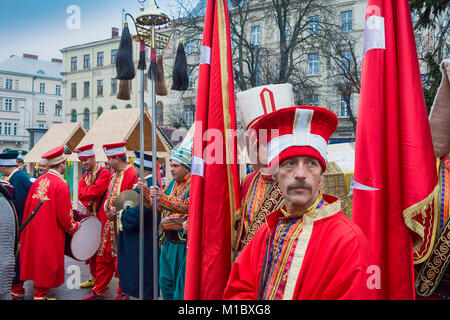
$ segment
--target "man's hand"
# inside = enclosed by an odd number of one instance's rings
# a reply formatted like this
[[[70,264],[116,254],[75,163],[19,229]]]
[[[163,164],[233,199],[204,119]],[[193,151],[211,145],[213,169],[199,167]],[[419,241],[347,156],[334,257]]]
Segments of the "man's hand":
[[[160,188],[156,186],[151,186],[149,189],[149,193],[150,197],[152,197],[156,196],[157,201],[160,201],[162,197],[162,192]]]
[[[109,212],[106,213],[106,215],[108,219],[108,220],[112,221],[114,220],[116,215],[117,215],[117,211],[115,207],[111,207],[109,211]]]
[[[139,191],[141,192],[143,189],[144,191],[148,189],[148,188],[147,184],[142,181],[141,178],[138,178],[137,186],[136,186]]]

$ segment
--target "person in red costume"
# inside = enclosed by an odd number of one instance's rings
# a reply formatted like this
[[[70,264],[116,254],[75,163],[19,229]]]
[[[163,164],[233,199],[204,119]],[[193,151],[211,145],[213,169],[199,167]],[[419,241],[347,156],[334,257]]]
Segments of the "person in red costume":
[[[25,205],[23,221],[26,221],[41,199],[45,201],[35,216],[22,232],[20,240],[22,245],[20,251],[20,258],[21,262],[20,271],[22,281],[34,280],[34,300],[48,300],[47,295],[50,289],[58,287],[64,283],[65,276],[64,261],[65,233],[73,234],[79,227],[78,222],[74,222],[69,188],[63,178],[66,167],[66,158],[63,145],[49,151],[42,156],[49,164],[49,171],[37,179],[30,189]]]
[[[78,189],[78,198],[85,207],[86,209],[86,213],[90,216],[96,216],[102,223],[103,228],[107,220],[103,205],[105,199],[111,176],[110,170],[109,170],[97,163],[93,144],[78,147],[74,152],[78,154],[78,157],[83,167],[86,171],[79,182]],[[94,286],[96,275],[96,261],[97,255],[95,255],[85,262],[90,266],[90,278],[85,282],[80,284],[80,288],[88,288]]]
[[[265,222],[257,231],[254,237],[245,247],[233,265],[224,295],[224,299],[262,299],[266,300],[319,299],[329,300],[342,299],[376,299],[376,286],[372,286],[371,278],[373,269],[369,243],[359,228],[341,212],[340,202],[338,198],[322,193],[320,188],[326,166],[327,142],[337,126],[338,120],[334,113],[324,108],[311,106],[298,106],[279,110],[261,117],[255,126],[256,130],[266,129],[268,133],[267,155],[270,170],[276,178],[285,201],[281,207],[267,216]]]
[[[82,299],[84,300],[98,300],[103,299],[108,285],[115,273],[118,278],[117,265],[117,226],[116,221],[118,212],[115,207],[115,202],[119,194],[126,190],[131,190],[138,181],[133,168],[127,161],[125,146],[126,142],[121,143],[105,144],[103,148],[107,157],[108,164],[113,170],[103,206],[107,219],[103,229],[101,244],[96,259],[96,278],[93,291]],[[114,300],[122,300],[129,298],[121,292],[119,282],[118,290],[118,294]]]

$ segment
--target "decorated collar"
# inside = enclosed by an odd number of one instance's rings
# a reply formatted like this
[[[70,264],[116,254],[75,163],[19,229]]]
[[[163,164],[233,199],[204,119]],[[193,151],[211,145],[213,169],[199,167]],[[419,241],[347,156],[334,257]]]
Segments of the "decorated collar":
[[[319,195],[314,203],[308,208],[297,213],[293,214],[287,212],[286,209],[286,204],[282,204],[284,205],[280,208],[280,210],[283,216],[281,219],[287,219],[300,217],[308,213],[312,212],[321,207],[324,205],[323,196],[321,192],[319,192]]]

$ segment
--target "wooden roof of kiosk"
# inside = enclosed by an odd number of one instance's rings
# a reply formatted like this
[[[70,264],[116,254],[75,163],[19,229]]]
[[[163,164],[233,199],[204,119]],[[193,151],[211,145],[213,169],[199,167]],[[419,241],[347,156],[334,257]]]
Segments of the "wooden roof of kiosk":
[[[29,163],[32,162],[37,162],[41,161],[43,154],[52,149],[62,145],[66,145],[73,151],[86,134],[86,131],[82,127],[80,123],[64,123],[62,124],[56,124],[52,125],[49,129],[36,144],[29,153],[25,156],[24,161]]]
[[[127,141],[126,147],[127,151],[140,150],[140,108],[131,108],[129,109],[120,109],[105,111],[96,121],[93,126],[85,136],[81,140],[77,146],[81,146],[90,144],[94,144],[94,149],[96,156],[96,160],[106,162],[107,158],[103,149],[104,144],[123,142]],[[152,152],[152,120],[147,110],[144,111],[144,152]],[[158,158],[164,158],[170,155],[170,147],[166,139],[165,140],[159,129],[156,130],[157,138],[157,154]],[[80,161],[75,153],[68,156],[68,161]]]

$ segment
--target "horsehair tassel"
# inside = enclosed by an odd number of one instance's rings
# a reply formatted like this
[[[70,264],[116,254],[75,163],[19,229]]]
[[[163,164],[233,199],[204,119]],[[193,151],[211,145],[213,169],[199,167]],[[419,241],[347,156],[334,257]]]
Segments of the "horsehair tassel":
[[[124,80],[120,80],[119,85],[119,91],[117,97],[117,99],[124,100],[130,100],[130,90],[131,92],[130,85],[130,80],[122,79]]]
[[[145,70],[146,68],[145,54],[146,50],[145,48],[145,44],[142,40],[140,43],[140,53],[138,67],[139,70]]]
[[[181,91],[187,90],[189,83],[188,68],[187,63],[186,56],[182,40],[180,40],[177,50],[177,52],[173,72],[173,77],[172,90],[176,90]]]
[[[148,72],[148,76],[151,80],[153,76],[151,75],[154,75],[156,81],[160,80],[161,79],[161,75],[159,73],[156,63],[156,48],[152,48],[151,51],[151,56],[150,60],[151,60]]]
[[[116,62],[117,79],[124,80],[132,80],[135,76],[135,69],[133,59],[132,44],[132,40],[130,32],[127,24],[129,23],[125,22],[117,55]]]
[[[156,81],[156,94],[162,96],[167,96],[168,92],[165,82],[164,72],[163,61],[162,55],[158,55],[156,65],[157,63],[157,68],[159,73],[161,77],[160,76],[161,79]]]

